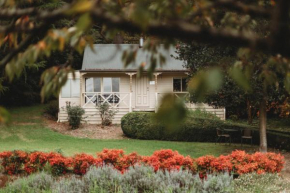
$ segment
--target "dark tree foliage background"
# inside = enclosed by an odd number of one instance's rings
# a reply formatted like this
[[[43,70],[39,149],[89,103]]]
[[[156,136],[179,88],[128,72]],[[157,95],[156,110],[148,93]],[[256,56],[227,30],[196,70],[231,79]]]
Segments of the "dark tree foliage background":
[[[226,46],[214,44],[200,44],[194,43],[190,44],[181,44],[178,48],[179,59],[185,61],[184,64],[190,71],[189,78],[196,75],[198,71],[208,69],[219,65],[223,70],[225,75],[222,86],[217,90],[210,93],[206,93],[202,100],[197,97],[193,91],[191,94],[191,102],[204,102],[215,107],[225,107],[226,109],[227,117],[237,116],[237,118],[247,118],[249,123],[252,123],[252,119],[258,115],[260,101],[263,96],[263,83],[259,76],[260,70],[258,67],[249,79],[250,81],[251,91],[246,91],[239,86],[227,73],[228,68],[234,65],[237,61],[241,60],[242,55],[239,58],[239,48],[230,46]],[[280,108],[289,96],[283,87],[283,76],[277,75],[279,83],[277,86],[268,86],[268,97],[267,108],[269,117],[276,117],[280,115],[283,110]],[[254,55],[255,59],[259,58],[258,55]],[[258,60],[255,60],[255,64],[259,64]],[[263,57],[259,62],[264,62]]]
[[[39,63],[35,64],[35,68],[26,68],[23,74],[20,75],[20,77],[15,79],[11,82],[7,79],[4,79],[2,84],[5,88],[3,92],[0,93],[0,104],[7,107],[18,106],[22,106],[29,105],[41,102],[40,91],[42,86],[40,83],[40,79],[41,75],[45,70],[50,68],[54,66],[59,66],[63,65],[68,62],[69,57],[73,57],[70,63],[73,69],[77,70],[81,69],[83,57],[83,55],[72,49],[66,47],[64,51],[60,52],[53,52],[49,58],[39,58]],[[94,38],[93,43],[137,43],[139,39],[134,33],[126,33],[118,34],[113,38],[108,38],[103,34],[104,29],[100,25],[94,24],[88,33]],[[59,0],[52,0],[46,1],[38,0],[31,3],[29,2],[21,4],[21,8],[35,7],[41,10],[54,10],[61,7],[66,3],[72,2],[68,0],[67,1]],[[50,27],[58,29],[56,28],[70,27],[76,24],[76,20],[61,19],[55,23]],[[3,45],[0,50],[0,61],[8,53],[8,49]],[[4,68],[0,69],[1,77],[5,77],[4,74]],[[0,18],[0,23],[8,23],[12,21],[6,20],[1,20]],[[40,40],[39,36],[35,38],[34,43]],[[49,100],[54,99],[52,96]]]

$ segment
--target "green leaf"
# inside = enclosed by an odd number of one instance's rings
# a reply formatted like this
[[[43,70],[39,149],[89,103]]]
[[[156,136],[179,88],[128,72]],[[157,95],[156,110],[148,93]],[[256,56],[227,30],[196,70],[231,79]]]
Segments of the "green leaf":
[[[83,14],[78,20],[76,26],[78,31],[85,31],[91,26],[92,22],[92,20],[89,14],[90,13],[85,13],[87,14]]]
[[[180,99],[179,99],[173,94],[166,94],[162,99],[160,107],[157,112],[155,116],[155,121],[163,123],[166,127],[169,133],[170,132],[171,132],[179,126],[183,121],[186,118],[187,112],[184,102]]]
[[[222,71],[218,68],[211,68],[213,69],[203,70],[199,71],[195,76],[193,76],[189,82],[188,87],[189,91],[197,96],[197,100],[200,102],[202,102],[203,101],[205,96],[208,94],[215,92],[220,88],[223,82],[223,75]]]
[[[285,78],[284,82],[286,91],[290,94],[290,72],[286,74],[288,75],[285,77]]]
[[[8,124],[11,120],[11,116],[9,112],[4,108],[0,106],[0,124]]]
[[[240,86],[246,91],[251,91],[251,87],[249,81],[249,80],[245,74],[244,75],[242,68],[238,65],[240,65],[240,62],[237,62],[233,67],[229,69],[229,73],[230,75],[236,83]]]

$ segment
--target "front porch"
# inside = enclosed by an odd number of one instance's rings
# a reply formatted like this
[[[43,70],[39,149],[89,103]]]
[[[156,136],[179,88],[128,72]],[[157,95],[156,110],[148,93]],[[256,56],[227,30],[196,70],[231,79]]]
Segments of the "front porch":
[[[60,105],[59,121],[62,122],[67,121],[67,115],[64,109],[66,102],[69,101],[73,105],[78,105],[84,108],[87,123],[98,124],[101,122],[99,114],[96,108],[96,103],[106,103],[118,111],[113,121],[114,124],[120,124],[122,116],[130,112],[137,112],[141,111],[152,112],[156,112],[161,104],[162,97],[167,93],[172,93],[177,98],[183,98],[188,109],[203,109],[206,111],[212,112],[222,119],[225,120],[225,109],[223,108],[217,109],[205,104],[194,104],[189,102],[190,95],[186,91],[184,79],[187,75],[183,72],[164,72],[154,73],[154,77],[153,80],[149,80],[146,74],[137,78],[136,72],[81,72],[76,74],[76,79],[73,80],[73,76],[69,76],[69,80],[62,90],[62,91],[59,97],[59,107]]]
[[[105,93],[97,92],[96,93],[92,92],[83,92],[82,95],[82,107],[86,110],[95,109],[97,103],[107,103],[112,108],[118,111],[117,115],[117,119],[123,115],[130,112],[156,112],[160,105],[163,96],[169,93],[155,93],[155,108],[146,107],[146,106],[141,107],[133,106],[133,97],[134,93],[130,92],[126,93],[118,92]],[[193,110],[200,109],[210,112],[221,118],[223,120],[225,120],[225,108],[214,108],[206,104],[201,103],[197,104],[189,102],[190,94],[187,92],[173,92],[172,94],[177,98],[184,100],[186,107]]]
[[[96,104],[101,103],[106,103],[112,108],[117,110],[120,109],[127,109],[129,113],[130,112],[137,111],[157,111],[161,102],[162,98],[166,93],[155,93],[155,100],[154,102],[155,106],[150,108],[150,104],[149,106],[139,106],[133,105],[133,97],[135,93],[131,92],[125,92],[127,93],[121,92],[84,92],[82,93],[81,102],[81,106],[86,109],[87,108],[96,108]],[[195,105],[194,105],[189,102],[187,102],[190,96],[188,92],[184,92],[180,93],[176,92],[172,93],[176,98],[180,98],[184,99],[185,103],[188,108],[194,108],[197,106]]]

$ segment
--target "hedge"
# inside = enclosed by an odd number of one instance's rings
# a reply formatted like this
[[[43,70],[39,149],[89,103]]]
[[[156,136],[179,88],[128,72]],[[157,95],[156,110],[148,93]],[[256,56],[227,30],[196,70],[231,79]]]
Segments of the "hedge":
[[[160,140],[174,140],[181,141],[204,142],[215,142],[217,134],[216,130],[217,128],[226,129],[240,129],[251,128],[250,126],[242,124],[237,124],[230,122],[226,122],[221,120],[217,118],[197,117],[189,116],[178,128],[170,130],[165,127],[164,124],[153,121],[154,113],[142,112],[133,112],[125,115],[121,120],[121,127],[125,135],[131,138],[141,139]],[[241,132],[234,132],[232,137],[236,137],[240,136]]]
[[[158,123],[153,119],[154,113],[144,112],[133,112],[125,115],[121,120],[121,127],[125,135],[131,138],[137,139],[158,140],[180,141],[201,142],[215,142],[217,137],[216,128],[227,129],[235,129],[242,130],[247,128],[252,130],[253,139],[253,143],[257,145],[259,144],[259,128],[256,126],[250,126],[246,124],[239,123],[235,123],[230,121],[223,121],[215,117],[204,112],[202,113],[199,112],[194,115],[190,114],[181,125],[177,128],[173,130],[166,129],[165,125],[160,122]],[[290,150],[290,133],[286,131],[279,131],[267,129],[267,140],[268,146],[277,149],[281,149]],[[241,132],[233,132],[232,135],[233,140],[239,143],[241,138]]]
[[[279,173],[282,169],[284,165],[284,158],[281,154],[271,153],[265,153],[257,152],[253,154],[248,154],[243,151],[239,151],[237,150],[228,155],[223,155],[216,157],[209,155],[203,156],[196,159],[186,156],[181,155],[176,151],[168,149],[156,151],[150,156],[141,156],[136,153],[127,154],[126,155],[122,149],[104,149],[102,152],[98,153],[96,158],[87,154],[78,154],[72,157],[66,157],[58,153],[50,152],[51,153],[39,152],[12,151],[0,152],[0,162],[4,173],[11,175],[24,173],[29,174],[48,169],[53,175],[61,175],[69,173],[84,175],[91,166],[101,167],[105,165],[111,165],[122,173],[126,172],[131,166],[138,165],[147,165],[153,167],[155,171],[161,170],[165,171],[178,170],[182,169],[190,171],[193,174],[198,174],[202,177],[209,173],[217,173],[226,171],[241,174],[255,172],[259,174],[266,173]]]

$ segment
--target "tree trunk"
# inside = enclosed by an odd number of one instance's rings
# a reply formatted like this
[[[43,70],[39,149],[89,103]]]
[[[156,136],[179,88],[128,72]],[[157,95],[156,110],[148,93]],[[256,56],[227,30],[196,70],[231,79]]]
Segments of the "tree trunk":
[[[252,124],[252,110],[250,101],[247,97],[247,109],[248,113],[247,111],[248,119],[248,123],[249,125]]]
[[[260,126],[260,151],[263,152],[267,152],[267,140],[266,129],[267,123],[266,106],[266,97],[264,96],[261,101],[260,105],[259,120]]]

